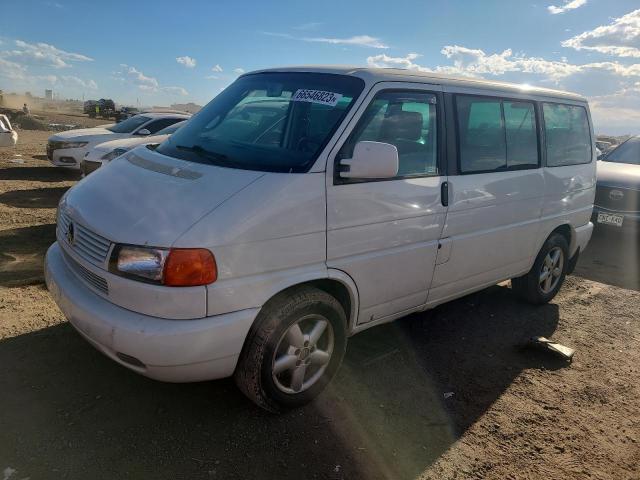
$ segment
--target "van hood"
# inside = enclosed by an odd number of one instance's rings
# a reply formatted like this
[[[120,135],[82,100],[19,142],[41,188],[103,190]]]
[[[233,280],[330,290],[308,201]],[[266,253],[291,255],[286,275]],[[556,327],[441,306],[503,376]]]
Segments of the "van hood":
[[[60,207],[76,221],[113,242],[161,247],[170,247],[177,239],[200,219],[240,191],[263,176],[265,172],[259,172],[225,168],[167,157],[142,146],[138,147],[97,170],[68,191],[62,199]]]
[[[619,187],[640,190],[640,165],[601,161],[597,161],[597,181],[599,185],[604,185],[612,187]]]

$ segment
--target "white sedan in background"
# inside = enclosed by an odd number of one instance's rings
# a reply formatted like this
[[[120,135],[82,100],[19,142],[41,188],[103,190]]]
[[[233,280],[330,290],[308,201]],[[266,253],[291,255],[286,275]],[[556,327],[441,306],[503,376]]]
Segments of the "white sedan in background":
[[[162,113],[158,112],[140,114],[132,117],[120,123],[99,127],[73,130],[57,133],[49,138],[47,146],[47,157],[54,166],[80,169],[80,164],[86,153],[98,144],[111,140],[130,138],[142,138],[155,134],[161,130],[178,122],[184,121],[190,118],[190,114],[172,113]]]
[[[99,168],[104,164],[107,163],[139,145],[156,145],[161,143],[186,123],[186,120],[174,124],[161,130],[154,135],[139,137],[134,137],[108,141],[97,145],[86,153],[84,158],[81,163],[81,170],[84,177]]]

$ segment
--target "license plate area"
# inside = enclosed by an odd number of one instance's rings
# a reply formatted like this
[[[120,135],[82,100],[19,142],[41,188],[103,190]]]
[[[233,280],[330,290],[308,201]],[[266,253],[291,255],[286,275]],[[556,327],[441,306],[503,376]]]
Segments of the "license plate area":
[[[601,224],[609,225],[617,227],[622,227],[624,219],[624,215],[612,214],[605,213],[599,212],[597,218],[597,222]]]

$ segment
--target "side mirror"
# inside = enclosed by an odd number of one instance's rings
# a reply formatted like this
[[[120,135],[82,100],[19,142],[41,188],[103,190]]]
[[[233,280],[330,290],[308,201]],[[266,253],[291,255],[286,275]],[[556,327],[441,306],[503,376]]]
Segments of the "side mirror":
[[[348,166],[350,170],[340,172],[340,177],[345,178],[376,179],[385,178],[392,178],[397,176],[399,165],[399,158],[397,149],[394,145],[386,143],[369,141],[360,141],[355,145],[352,158],[341,160],[340,164],[344,166]]]
[[[136,133],[137,135],[146,136],[150,135],[152,133],[147,129],[143,129],[145,128],[138,130]]]

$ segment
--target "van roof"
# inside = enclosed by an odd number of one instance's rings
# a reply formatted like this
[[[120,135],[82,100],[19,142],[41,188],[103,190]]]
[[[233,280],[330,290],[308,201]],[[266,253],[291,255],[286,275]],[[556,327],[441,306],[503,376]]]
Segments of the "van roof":
[[[351,66],[329,66],[312,65],[308,66],[295,66],[265,69],[249,72],[244,75],[266,72],[304,72],[327,73],[356,76],[372,82],[389,81],[436,83],[442,85],[453,85],[462,87],[477,88],[500,91],[510,91],[516,93],[524,93],[587,102],[586,98],[578,94],[564,91],[532,86],[525,84],[518,84],[488,80],[477,78],[456,76],[438,73],[406,69],[390,68],[374,68]]]

